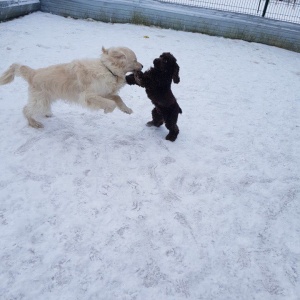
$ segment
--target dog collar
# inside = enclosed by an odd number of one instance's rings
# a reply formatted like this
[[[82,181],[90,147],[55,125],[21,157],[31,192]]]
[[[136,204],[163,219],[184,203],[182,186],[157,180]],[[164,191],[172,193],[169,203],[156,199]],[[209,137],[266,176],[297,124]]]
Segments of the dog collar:
[[[111,71],[105,64],[103,64],[106,68],[113,76],[118,77],[118,76]]]

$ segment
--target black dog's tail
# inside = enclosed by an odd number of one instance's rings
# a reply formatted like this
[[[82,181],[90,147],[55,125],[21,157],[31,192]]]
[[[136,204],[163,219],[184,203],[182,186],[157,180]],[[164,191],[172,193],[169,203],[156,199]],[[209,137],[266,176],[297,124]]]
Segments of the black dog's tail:
[[[175,103],[171,106],[173,106],[173,110],[174,108],[178,114],[179,113],[182,114],[182,110],[177,101],[176,100],[175,98]]]
[[[181,115],[182,114],[182,110],[180,106],[179,106],[177,102],[178,107],[178,111]]]

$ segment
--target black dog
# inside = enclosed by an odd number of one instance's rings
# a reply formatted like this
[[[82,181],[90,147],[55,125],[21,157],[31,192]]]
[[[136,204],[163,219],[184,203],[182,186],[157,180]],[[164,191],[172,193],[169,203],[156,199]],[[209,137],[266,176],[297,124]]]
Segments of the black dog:
[[[178,84],[180,80],[179,75],[179,67],[174,56],[170,53],[164,53],[158,58],[153,60],[154,67],[152,67],[144,73],[140,71],[134,73],[126,76],[127,83],[131,85],[136,84],[142,87],[145,87],[147,95],[155,106],[155,107],[152,111],[152,121],[148,122],[146,126],[153,126],[160,127],[164,122],[166,127],[170,133],[166,136],[166,140],[175,141],[179,133],[179,129],[177,125],[178,114],[182,112],[171,90],[172,78],[174,83]]]

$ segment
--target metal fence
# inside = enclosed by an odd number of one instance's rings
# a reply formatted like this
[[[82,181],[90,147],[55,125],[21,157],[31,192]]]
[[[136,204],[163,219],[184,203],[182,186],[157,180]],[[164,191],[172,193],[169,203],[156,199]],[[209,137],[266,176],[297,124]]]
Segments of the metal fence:
[[[174,3],[183,5],[199,7],[233,12],[265,17],[267,18],[296,23],[300,24],[300,0],[158,0],[162,2]]]

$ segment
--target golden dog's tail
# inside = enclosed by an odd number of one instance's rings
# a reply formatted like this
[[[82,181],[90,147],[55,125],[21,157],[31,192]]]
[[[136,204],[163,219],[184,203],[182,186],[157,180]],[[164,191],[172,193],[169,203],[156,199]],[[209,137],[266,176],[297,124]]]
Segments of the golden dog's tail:
[[[20,76],[28,82],[31,82],[32,78],[36,71],[27,66],[18,64],[15,63],[10,66],[8,70],[4,72],[2,76],[0,78],[0,85],[4,85],[9,83],[13,81],[15,77],[16,76]]]

